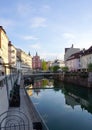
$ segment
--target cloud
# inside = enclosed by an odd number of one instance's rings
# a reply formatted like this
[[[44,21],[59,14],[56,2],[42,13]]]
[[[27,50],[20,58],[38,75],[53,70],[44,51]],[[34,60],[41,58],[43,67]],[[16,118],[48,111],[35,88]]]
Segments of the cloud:
[[[25,3],[20,3],[22,4],[18,4],[17,9],[18,14],[20,14],[22,16],[26,16],[27,15],[28,16],[32,11],[32,6],[31,6],[29,2],[29,4]]]
[[[51,10],[49,9],[51,9],[49,5],[43,5],[40,9],[40,10],[42,13],[46,13],[47,12]]]
[[[48,9],[50,9],[50,6],[48,5],[44,5],[43,8],[47,10]]]
[[[64,59],[64,55],[65,54],[61,53],[56,52],[58,53],[52,52],[40,52],[40,56],[42,59],[51,60],[60,59]]]
[[[79,39],[81,40],[76,40],[76,44],[75,42],[74,46],[81,49],[85,48],[86,49],[87,49],[92,46],[92,43],[90,39]]]
[[[64,53],[63,52],[61,53],[57,53],[57,59],[62,59],[63,61],[64,57]]]
[[[65,39],[75,39],[75,35],[71,33],[64,33],[63,36]]]
[[[8,28],[14,25],[14,22],[12,20],[8,19],[0,18],[0,25],[4,27],[4,28]]]
[[[76,43],[76,36],[74,34],[70,33],[63,33],[63,36],[65,45],[67,45],[67,47],[71,47],[71,45]]]
[[[31,23],[31,27],[35,28],[42,27],[46,27],[47,26],[46,23],[46,19],[42,17],[36,17],[32,19]]]
[[[36,43],[31,45],[30,44],[30,48],[37,50],[41,49],[41,44],[40,43]]]
[[[72,44],[74,44],[74,48],[78,48],[83,49],[83,48],[88,49],[91,45],[92,47],[92,33],[90,32],[84,32],[82,33],[76,33],[76,37],[73,35],[69,35],[69,37],[68,39],[68,35],[64,35],[66,36],[67,36],[67,37],[66,41],[65,41],[69,48],[70,45],[70,48]]]
[[[38,40],[38,38],[34,36],[28,36],[30,35],[27,36],[23,36],[22,39],[27,40]]]

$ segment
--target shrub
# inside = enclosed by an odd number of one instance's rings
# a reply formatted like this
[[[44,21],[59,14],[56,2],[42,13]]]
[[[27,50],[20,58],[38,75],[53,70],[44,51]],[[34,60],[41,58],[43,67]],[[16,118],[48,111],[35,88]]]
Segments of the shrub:
[[[88,64],[88,71],[91,72],[92,72],[92,63]]]
[[[66,66],[64,67],[62,67],[62,71],[65,72],[66,72],[70,69]]]

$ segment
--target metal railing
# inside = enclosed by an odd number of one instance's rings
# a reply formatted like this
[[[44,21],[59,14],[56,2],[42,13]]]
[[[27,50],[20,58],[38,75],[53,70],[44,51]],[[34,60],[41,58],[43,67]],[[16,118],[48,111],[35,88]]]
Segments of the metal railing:
[[[10,111],[7,111],[1,114],[0,117],[0,130],[30,130],[30,126],[28,117],[25,115],[25,113],[19,110],[18,112],[18,110],[14,111],[12,110],[8,110]]]

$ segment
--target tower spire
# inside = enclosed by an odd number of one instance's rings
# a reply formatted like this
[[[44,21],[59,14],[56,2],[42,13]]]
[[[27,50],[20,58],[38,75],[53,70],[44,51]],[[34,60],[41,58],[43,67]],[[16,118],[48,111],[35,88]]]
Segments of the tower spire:
[[[38,56],[37,52],[36,51],[36,56]]]

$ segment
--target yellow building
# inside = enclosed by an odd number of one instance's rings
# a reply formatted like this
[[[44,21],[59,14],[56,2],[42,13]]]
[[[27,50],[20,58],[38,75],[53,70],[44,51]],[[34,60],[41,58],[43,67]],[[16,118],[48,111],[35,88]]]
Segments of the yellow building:
[[[17,49],[17,56],[20,57],[21,61],[21,69],[23,73],[30,73],[32,70],[32,59],[31,55],[26,54],[25,52],[20,49]]]
[[[0,27],[0,45],[1,53],[0,54],[2,58],[5,65],[5,72],[4,73],[8,74],[9,73],[8,62],[9,64],[8,57],[8,46],[9,40],[7,36],[5,31],[1,25]]]

